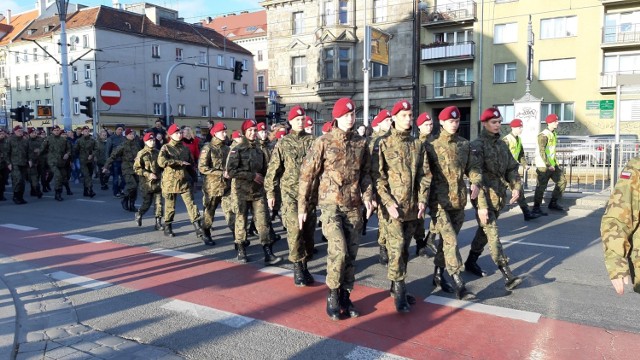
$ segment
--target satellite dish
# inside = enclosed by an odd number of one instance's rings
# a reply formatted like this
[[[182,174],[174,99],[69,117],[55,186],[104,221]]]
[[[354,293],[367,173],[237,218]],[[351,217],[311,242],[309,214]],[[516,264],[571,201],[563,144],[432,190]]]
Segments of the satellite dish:
[[[223,116],[223,112],[222,111],[218,111],[217,114],[218,117],[222,117]]]
[[[74,43],[78,44],[79,42],[79,37],[74,35],[70,37],[70,42],[73,43]]]

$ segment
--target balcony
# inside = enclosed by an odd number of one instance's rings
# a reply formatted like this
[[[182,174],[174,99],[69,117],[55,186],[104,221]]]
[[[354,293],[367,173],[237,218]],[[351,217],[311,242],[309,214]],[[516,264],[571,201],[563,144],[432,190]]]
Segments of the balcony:
[[[619,72],[601,73],[600,76],[600,93],[611,93],[616,92],[617,82],[617,76],[625,74],[640,74],[640,70],[634,70],[630,71],[623,71]]]
[[[615,6],[616,5],[627,5],[635,3],[640,3],[640,0],[601,0],[601,2],[604,6],[611,5]]]
[[[440,43],[434,43],[423,46],[421,50],[421,62],[424,64],[428,64],[469,60],[473,60],[475,57],[475,43],[471,41],[456,44]]]
[[[335,80],[324,80],[318,81],[318,88],[317,92],[324,95],[331,94],[344,94],[351,93],[355,91],[355,83],[353,80],[345,79]]]
[[[477,7],[475,1],[465,1],[467,2],[449,3],[428,8],[421,12],[421,25],[427,27],[434,27],[458,25],[470,23],[477,21]]]
[[[474,96],[473,90],[474,82],[470,81],[459,81],[454,83],[434,84],[420,85],[420,102],[454,101],[473,100]]]
[[[602,41],[601,48],[619,48],[623,47],[636,46],[640,45],[640,24],[625,23],[617,26],[604,26],[602,33]]]

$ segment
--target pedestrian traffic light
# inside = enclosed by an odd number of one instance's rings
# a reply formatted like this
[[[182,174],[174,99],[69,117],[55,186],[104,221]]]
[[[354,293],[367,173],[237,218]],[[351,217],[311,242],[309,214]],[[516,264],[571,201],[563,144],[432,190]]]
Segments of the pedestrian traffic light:
[[[30,121],[34,118],[33,115],[33,109],[30,108],[26,106],[23,106],[23,111],[22,109],[23,115],[23,121],[26,122]]]
[[[243,63],[240,61],[235,61],[234,72],[234,74],[233,79],[238,81],[242,79]]]
[[[16,121],[22,122],[23,120],[23,107],[21,106],[19,107],[10,109],[11,115],[10,113],[10,118]]]
[[[80,101],[80,107],[81,105],[80,113],[84,114],[88,117],[93,119],[93,103],[95,100],[95,98],[89,97],[87,96],[85,101]]]

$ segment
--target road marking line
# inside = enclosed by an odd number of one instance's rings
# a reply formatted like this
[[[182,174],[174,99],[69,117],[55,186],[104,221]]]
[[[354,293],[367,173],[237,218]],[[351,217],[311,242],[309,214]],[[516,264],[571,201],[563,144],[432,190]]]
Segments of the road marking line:
[[[86,202],[95,203],[103,203],[106,201],[101,200],[97,200],[81,199],[76,199],[76,201]]]
[[[269,266],[265,266],[267,267],[260,268],[259,271],[262,272],[277,275],[285,276],[293,278],[293,271],[288,269],[277,267]],[[326,282],[326,277],[321,275],[312,274],[313,277],[316,282],[322,283]]]
[[[62,271],[58,271],[47,275],[56,280],[64,282],[78,286],[86,288],[95,289],[100,289],[112,286],[113,284],[110,283],[92,279],[92,278],[81,276],[66,272]]]
[[[517,240],[513,241],[509,240],[502,240],[500,241],[506,244],[517,244],[534,246],[543,247],[553,248],[564,249],[570,249],[570,247],[566,246],[552,245],[546,244],[542,244],[526,242]]]
[[[80,234],[72,234],[74,235],[69,235],[63,236],[64,238],[81,241],[85,242],[96,243],[101,243],[112,242],[109,240],[103,239],[95,237],[88,236]]]
[[[351,360],[370,359],[383,360],[390,359],[388,360],[397,359],[405,359],[407,358],[387,353],[369,348],[360,346],[356,346],[355,349],[348,353],[344,358]]]
[[[158,249],[152,249],[147,252],[151,253],[170,257],[175,257],[183,259],[194,259],[202,257],[203,255],[184,252],[172,250],[165,249],[161,248],[156,248]]]
[[[166,310],[174,311],[195,317],[219,323],[235,328],[240,328],[245,326],[254,321],[255,319],[205,306],[180,300],[173,300],[160,307]]]
[[[0,226],[13,229],[16,230],[25,231],[29,231],[38,230],[38,228],[20,225],[14,224],[1,224]]]
[[[434,295],[431,295],[424,300],[424,302],[445,306],[464,309],[466,310],[507,318],[533,323],[537,323],[542,314],[532,312],[524,311],[489,305],[482,304],[466,301],[447,298]]]

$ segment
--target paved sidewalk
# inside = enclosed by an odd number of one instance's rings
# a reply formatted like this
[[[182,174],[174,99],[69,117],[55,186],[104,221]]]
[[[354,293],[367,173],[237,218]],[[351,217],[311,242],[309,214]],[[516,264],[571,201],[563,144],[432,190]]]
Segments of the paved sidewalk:
[[[24,264],[4,255],[0,254],[0,359],[156,359],[183,359],[170,350],[144,344],[96,330],[79,323],[74,307],[54,282],[39,270],[31,268]]]

